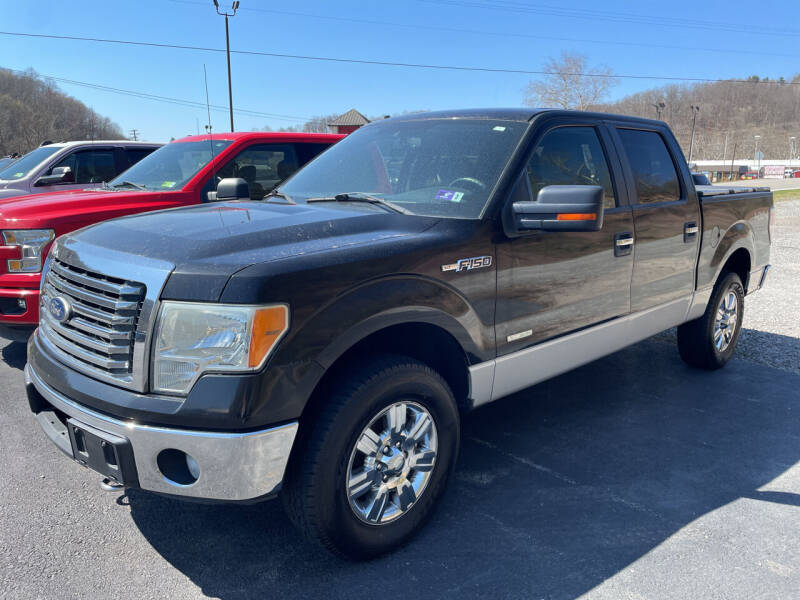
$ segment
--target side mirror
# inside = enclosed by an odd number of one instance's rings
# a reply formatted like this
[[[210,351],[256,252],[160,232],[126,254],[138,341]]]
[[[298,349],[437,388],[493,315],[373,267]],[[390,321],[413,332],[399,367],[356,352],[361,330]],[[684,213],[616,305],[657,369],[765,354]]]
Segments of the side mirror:
[[[604,190],[602,186],[580,185],[553,185],[544,187],[539,191],[536,202],[524,201],[514,202],[512,206],[514,220],[517,230],[571,231],[569,232],[588,231],[598,231],[602,228],[604,209]]]
[[[70,167],[66,166],[58,167],[53,168],[51,174],[40,177],[35,184],[37,186],[53,185],[57,184],[74,183],[74,175]]]
[[[246,180],[242,178],[226,178],[221,180],[217,186],[215,201],[244,200],[250,200],[250,195],[249,186]]]

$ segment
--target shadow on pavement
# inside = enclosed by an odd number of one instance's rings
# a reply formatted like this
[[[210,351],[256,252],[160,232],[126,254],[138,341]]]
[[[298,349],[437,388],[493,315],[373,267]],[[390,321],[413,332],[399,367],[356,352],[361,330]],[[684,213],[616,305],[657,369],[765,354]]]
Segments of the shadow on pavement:
[[[718,372],[703,372],[685,368],[672,345],[650,340],[467,415],[459,464],[445,501],[429,525],[409,545],[390,556],[363,564],[342,562],[303,541],[284,516],[279,502],[244,507],[191,504],[132,490],[127,496],[133,520],[155,549],[210,596],[230,599],[256,596],[349,598],[382,596],[394,588],[404,597],[476,596],[574,598],[590,590],[653,549],[690,522],[742,497],[799,505],[797,494],[757,490],[791,467],[800,457],[800,411],[796,410],[800,376],[737,360]]]
[[[3,360],[10,366],[16,369],[23,370],[27,360],[27,342],[9,342],[0,350]]]

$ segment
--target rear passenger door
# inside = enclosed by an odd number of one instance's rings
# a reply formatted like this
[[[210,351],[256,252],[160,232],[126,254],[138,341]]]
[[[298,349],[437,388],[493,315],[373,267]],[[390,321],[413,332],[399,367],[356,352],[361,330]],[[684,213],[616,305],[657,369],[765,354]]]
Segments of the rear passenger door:
[[[635,235],[633,276],[631,286],[631,312],[669,305],[679,318],[684,300],[690,299],[695,287],[695,271],[698,252],[700,220],[701,216],[696,195],[683,179],[678,164],[685,160],[673,137],[659,127],[646,128],[618,122],[613,128],[631,194]]]
[[[509,202],[520,201],[535,201],[539,190],[548,185],[601,185],[605,190],[604,222],[600,232],[531,231],[498,242],[496,248],[498,276],[496,315],[497,355],[504,355],[535,343],[628,314],[633,257],[626,240],[633,236],[633,222],[617,157],[604,126],[596,121],[562,120],[549,126],[535,137],[529,150],[525,172]]]

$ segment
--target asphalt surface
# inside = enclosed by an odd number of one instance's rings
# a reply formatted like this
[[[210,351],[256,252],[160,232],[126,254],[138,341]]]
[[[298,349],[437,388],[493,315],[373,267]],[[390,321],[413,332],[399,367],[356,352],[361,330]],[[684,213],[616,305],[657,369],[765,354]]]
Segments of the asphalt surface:
[[[0,363],[0,595],[5,598],[377,598],[590,598],[594,599],[735,598],[797,598],[800,594],[800,345],[796,315],[800,257],[800,201],[780,204],[773,276],[766,290],[748,298],[742,351],[725,369],[711,373],[691,370],[682,363],[667,333],[471,413],[465,420],[463,446],[454,481],[433,520],[413,542],[391,556],[363,564],[341,562],[300,539],[276,503],[229,507],[185,503],[141,492],[107,493],[99,490],[99,476],[66,459],[45,439],[27,410],[22,372],[26,355],[22,343],[4,346]]]

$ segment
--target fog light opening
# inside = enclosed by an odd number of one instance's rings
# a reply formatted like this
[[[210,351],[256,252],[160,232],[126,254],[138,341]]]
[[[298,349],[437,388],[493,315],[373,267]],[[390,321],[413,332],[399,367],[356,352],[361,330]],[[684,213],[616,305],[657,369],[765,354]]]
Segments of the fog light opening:
[[[168,482],[174,485],[187,486],[194,484],[199,479],[200,473],[200,469],[198,464],[194,458],[181,450],[173,449],[165,449],[160,452],[157,457],[157,464],[161,473]]]

